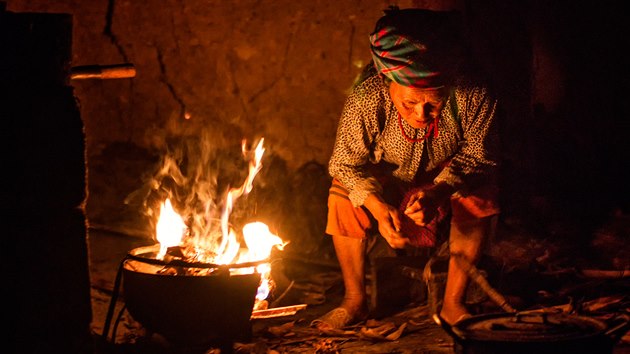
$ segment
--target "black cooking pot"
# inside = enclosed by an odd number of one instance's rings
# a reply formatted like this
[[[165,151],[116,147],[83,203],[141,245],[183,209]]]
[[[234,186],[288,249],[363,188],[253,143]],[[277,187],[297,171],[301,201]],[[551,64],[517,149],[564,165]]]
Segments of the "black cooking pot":
[[[615,344],[628,329],[629,320],[628,316],[619,316],[614,319],[611,324],[590,317],[555,313],[496,313],[473,316],[463,320],[452,327],[435,315],[435,319],[449,335],[453,336],[456,354],[492,354],[496,353],[525,354],[558,354],[562,353],[581,354],[601,354],[612,353]]]
[[[217,265],[205,263],[192,263],[175,260],[165,261],[154,259],[160,246],[142,247],[132,250],[124,261],[122,269],[123,296],[127,309],[133,318],[149,330],[162,335],[171,342],[192,345],[212,344],[218,341],[249,341],[251,334],[250,320],[257,291],[261,278],[260,273],[244,274],[232,274],[234,268],[252,267],[263,262],[256,262],[226,265]],[[155,272],[165,267],[179,270],[179,274]],[[188,275],[187,269],[199,270],[205,268],[204,275]]]

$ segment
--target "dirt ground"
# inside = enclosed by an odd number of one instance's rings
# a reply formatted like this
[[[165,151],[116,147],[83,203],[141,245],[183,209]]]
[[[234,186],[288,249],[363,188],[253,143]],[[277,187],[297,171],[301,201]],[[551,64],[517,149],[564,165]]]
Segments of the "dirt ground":
[[[397,330],[403,326],[404,334],[397,340],[378,338],[372,332],[373,338],[369,338],[368,326],[358,326],[339,333],[331,333],[324,335],[309,327],[311,321],[333,308],[341,299],[341,292],[337,282],[341,280],[338,270],[323,270],[321,278],[328,278],[329,286],[325,300],[310,300],[321,303],[309,306],[293,315],[283,317],[251,320],[252,340],[244,343],[234,342],[234,351],[240,353],[332,353],[336,352],[351,353],[453,353],[453,343],[450,337],[429,318],[427,303],[416,306],[412,306],[370,323],[371,328],[395,326]],[[94,319],[92,329],[99,344],[98,349],[103,353],[172,353],[221,352],[220,346],[204,348],[172,345],[158,334],[150,334],[124,310],[124,297],[119,293],[113,318],[120,315],[120,319],[111,318],[108,340],[104,340],[102,335],[112,297],[117,270],[128,251],[134,248],[147,245],[147,241],[107,232],[90,231],[91,256],[92,296]],[[115,335],[115,343],[111,340]]]
[[[141,353],[238,353],[457,353],[453,338],[432,320],[432,298],[428,288],[419,287],[419,291],[409,297],[409,304],[392,308],[385,307],[383,298],[396,298],[395,293],[388,289],[386,279],[396,275],[391,272],[385,276],[370,271],[368,279],[373,302],[381,302],[372,311],[381,314],[367,321],[335,333],[320,333],[309,327],[311,321],[333,308],[342,300],[341,275],[333,262],[293,260],[289,256],[284,262],[278,285],[284,292],[282,301],[276,301],[275,307],[307,303],[307,307],[289,316],[249,320],[250,336],[243,334],[247,339],[191,346],[171,343],[159,334],[149,332],[125,310],[124,294],[115,288],[116,273],[127,253],[134,248],[154,243],[152,241],[98,230],[89,230],[93,320],[92,328],[98,354]],[[484,270],[488,280],[518,310],[557,306],[566,310],[570,308],[584,312],[586,308],[597,309],[592,314],[606,321],[616,314],[628,314],[628,291],[630,284],[627,277],[612,279],[575,277],[575,268],[560,267],[563,253],[541,240],[522,241],[517,235],[496,243],[494,251],[501,255],[509,246],[512,263],[502,260],[499,271],[494,271],[492,262],[486,262]],[[502,312],[499,307],[480,296],[474,308],[475,313]],[[630,339],[627,333],[620,337],[614,348],[614,354],[630,353]],[[534,263],[548,265],[545,269],[530,269],[527,273],[522,262],[529,258],[535,258]],[[113,294],[118,296],[109,321],[108,336],[103,335]],[[554,272],[549,272],[549,261],[557,266]],[[409,286],[418,286],[418,282],[411,278]],[[374,289],[380,280],[380,292]]]

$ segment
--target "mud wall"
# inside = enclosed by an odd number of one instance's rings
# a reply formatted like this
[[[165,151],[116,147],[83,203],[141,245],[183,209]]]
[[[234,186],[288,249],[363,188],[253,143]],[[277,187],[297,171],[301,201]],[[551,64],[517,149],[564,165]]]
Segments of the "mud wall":
[[[343,102],[354,79],[370,58],[367,39],[376,20],[389,5],[435,9],[458,9],[464,14],[480,62],[499,89],[503,113],[506,212],[539,208],[540,195],[562,191],[560,199],[593,185],[610,186],[622,183],[621,153],[609,154],[611,146],[622,142],[620,132],[611,136],[601,131],[594,137],[588,133],[591,126],[617,132],[624,131],[612,114],[624,107],[606,107],[603,124],[590,124],[588,120],[598,115],[596,102],[587,104],[589,96],[615,103],[615,70],[623,65],[611,50],[622,38],[615,3],[607,7],[564,2],[553,5],[534,0],[518,2],[463,0],[391,1],[387,0],[295,1],[119,0],[72,1],[6,0],[8,11],[70,13],[74,20],[72,66],[132,63],[138,72],[133,79],[72,81],[85,125],[89,191],[87,209],[90,226],[146,237],[151,232],[145,206],[128,198],[142,188],[165,152],[180,144],[202,140],[210,149],[226,152],[213,167],[225,166],[239,159],[241,139],[251,142],[264,136],[266,149],[263,169],[257,180],[260,197],[252,209],[285,220],[298,203],[308,203],[311,209],[305,211],[304,222],[316,220],[312,233],[321,233],[328,177],[325,170]],[[609,187],[592,193],[609,193],[615,203],[620,195]],[[597,68],[594,76],[582,76],[582,68]],[[607,87],[606,94],[588,84],[591,79],[596,87]],[[576,177],[567,185],[566,171]],[[575,156],[585,156],[586,167]],[[594,57],[593,46],[603,57]],[[304,230],[303,223],[293,228]]]

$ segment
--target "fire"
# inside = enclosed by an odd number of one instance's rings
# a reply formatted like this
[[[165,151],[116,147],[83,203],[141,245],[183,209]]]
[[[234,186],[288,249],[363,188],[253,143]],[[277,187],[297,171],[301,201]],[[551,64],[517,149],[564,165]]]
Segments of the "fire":
[[[187,227],[182,218],[173,209],[170,199],[167,198],[160,208],[160,216],[156,228],[156,236],[157,240],[160,244],[160,250],[157,256],[158,259],[163,259],[168,247],[178,246],[181,242],[182,238],[187,230]]]
[[[252,257],[247,261],[254,261],[268,258],[271,253],[273,247],[279,247],[281,250],[283,246],[283,241],[277,236],[271,233],[267,225],[261,222],[248,223],[243,229],[244,238],[249,250],[248,257]],[[266,299],[270,291],[269,285],[270,281],[270,274],[271,268],[269,263],[264,263],[257,266],[257,272],[261,274],[262,281],[255,299],[262,301]]]
[[[261,138],[254,152],[253,158],[250,159],[249,168],[249,173],[246,180],[240,188],[234,188],[229,191],[227,196],[225,205],[221,219],[222,240],[217,253],[221,255],[224,254],[228,246],[236,247],[233,243],[236,240],[231,237],[229,229],[229,216],[233,208],[233,203],[240,197],[245,194],[247,194],[253,189],[253,182],[255,177],[262,167],[261,160],[264,152],[263,143],[265,138]],[[247,157],[248,153],[245,140],[242,143],[242,154]],[[222,264],[227,264],[232,260],[230,259],[222,259]],[[232,253],[234,253],[235,249],[231,249]]]
[[[263,146],[264,139],[261,139],[253,151],[248,151],[245,140],[242,144],[242,154],[249,162],[249,169],[247,178],[239,188],[230,188],[226,196],[220,219],[212,219],[208,205],[204,211],[204,215],[185,215],[193,220],[203,220],[207,226],[202,230],[193,230],[184,222],[184,218],[173,209],[170,199],[166,199],[161,207],[156,228],[156,238],[160,245],[159,259],[163,259],[169,247],[180,246],[182,252],[187,260],[217,264],[227,264],[263,261],[268,259],[274,246],[281,250],[284,244],[280,237],[271,233],[268,226],[261,222],[249,223],[242,228],[242,237],[247,247],[242,246],[236,231],[232,226],[229,219],[235,203],[241,196],[246,195],[253,189],[253,180],[262,168],[261,160],[265,150]],[[251,273],[255,271],[261,274],[261,282],[256,299],[260,301],[265,300],[270,291],[270,266],[268,262],[260,264],[255,268],[235,268],[234,273]]]

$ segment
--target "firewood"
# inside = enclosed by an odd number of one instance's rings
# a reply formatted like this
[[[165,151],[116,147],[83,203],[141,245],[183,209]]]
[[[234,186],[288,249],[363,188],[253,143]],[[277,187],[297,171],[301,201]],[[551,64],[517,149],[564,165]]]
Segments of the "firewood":
[[[517,312],[507,301],[505,297],[491,286],[485,278],[476,267],[463,257],[459,255],[455,254],[451,254],[467,273],[471,277],[488,296],[488,297],[505,311],[508,312]]]

